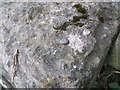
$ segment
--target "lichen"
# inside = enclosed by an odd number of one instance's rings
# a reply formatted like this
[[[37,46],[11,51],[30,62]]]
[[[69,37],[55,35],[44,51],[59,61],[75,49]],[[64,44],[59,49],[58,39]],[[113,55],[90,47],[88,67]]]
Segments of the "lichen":
[[[80,22],[80,24],[78,21],[77,23],[73,23],[73,25],[81,27],[85,24]]]
[[[73,51],[80,51],[78,52],[83,53],[83,50],[86,45],[82,40],[82,38],[81,40],[79,35],[69,35],[69,39],[70,43],[69,46],[75,50]]]

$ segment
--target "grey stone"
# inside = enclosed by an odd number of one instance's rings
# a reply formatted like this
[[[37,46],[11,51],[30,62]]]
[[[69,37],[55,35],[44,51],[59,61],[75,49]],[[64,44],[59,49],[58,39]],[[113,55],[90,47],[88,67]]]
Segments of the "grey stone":
[[[118,31],[118,3],[109,3],[75,2],[63,2],[59,3],[53,2],[24,2],[0,2],[0,13],[1,17],[0,22],[1,23],[0,28],[0,64],[3,70],[3,75],[9,83],[10,82],[14,87],[21,88],[34,88],[32,87],[39,88],[50,87],[65,88],[88,87],[93,82],[95,78],[98,74],[100,69],[103,64],[104,60],[111,45],[111,41]],[[76,25],[68,25],[65,30],[54,30],[53,26],[57,27],[60,26],[66,22],[73,19],[73,16],[79,16],[83,13],[79,13],[76,8],[72,6],[79,3],[87,10],[88,19],[84,20],[84,25],[80,27]],[[69,41],[69,45],[62,45],[59,40],[63,37],[67,38]],[[14,74],[14,65],[13,61],[18,59],[17,65],[15,67],[17,70],[16,76],[13,78]],[[67,43],[67,40],[63,40],[62,43]],[[19,50],[19,53],[16,53],[16,50]],[[104,20],[100,20],[101,17]],[[85,30],[89,30],[86,32]]]
[[[64,45],[68,44],[69,42],[70,41],[66,38],[62,38],[61,40],[60,38],[60,43]]]

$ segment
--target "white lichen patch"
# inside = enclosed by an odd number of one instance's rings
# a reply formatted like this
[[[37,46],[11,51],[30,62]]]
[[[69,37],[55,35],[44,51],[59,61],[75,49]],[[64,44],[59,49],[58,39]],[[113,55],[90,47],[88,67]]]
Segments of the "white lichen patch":
[[[73,50],[74,48],[75,53],[77,50],[79,53],[83,53],[85,57],[91,53],[94,48],[95,42],[96,44],[96,39],[91,35],[87,35],[87,37],[83,37],[82,35],[76,34],[70,34],[68,38],[69,40],[69,45]]]
[[[69,44],[70,47],[74,49],[74,51],[78,51],[77,50],[81,53],[83,53],[83,50],[86,45],[82,40],[80,35],[69,35],[69,39],[68,37],[70,43]]]

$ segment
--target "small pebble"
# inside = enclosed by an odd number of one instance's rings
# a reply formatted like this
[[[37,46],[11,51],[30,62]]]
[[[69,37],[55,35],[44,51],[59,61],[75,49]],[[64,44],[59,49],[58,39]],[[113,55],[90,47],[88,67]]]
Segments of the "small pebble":
[[[78,67],[75,65],[72,67],[75,69]]]
[[[69,43],[69,40],[66,38],[62,38],[60,41],[61,44],[65,45]]]
[[[104,30],[108,30],[108,27],[104,27]]]
[[[106,34],[103,34],[103,37],[106,37]]]
[[[83,31],[83,35],[89,35],[90,34],[90,30],[86,29]]]

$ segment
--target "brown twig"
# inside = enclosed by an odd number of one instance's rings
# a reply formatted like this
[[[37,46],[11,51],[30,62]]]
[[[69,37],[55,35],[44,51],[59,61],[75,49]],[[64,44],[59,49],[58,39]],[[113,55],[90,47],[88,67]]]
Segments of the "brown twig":
[[[112,73],[116,73],[120,74],[120,72],[118,71],[112,71]]]
[[[16,66],[18,62],[19,50],[17,48],[17,51],[15,55],[13,57],[13,66]]]
[[[13,57],[13,66],[14,70],[13,75],[12,81],[13,79],[12,83],[13,81],[13,86],[14,84],[14,78],[17,74],[17,66],[19,53],[19,52],[18,48],[17,50]]]

